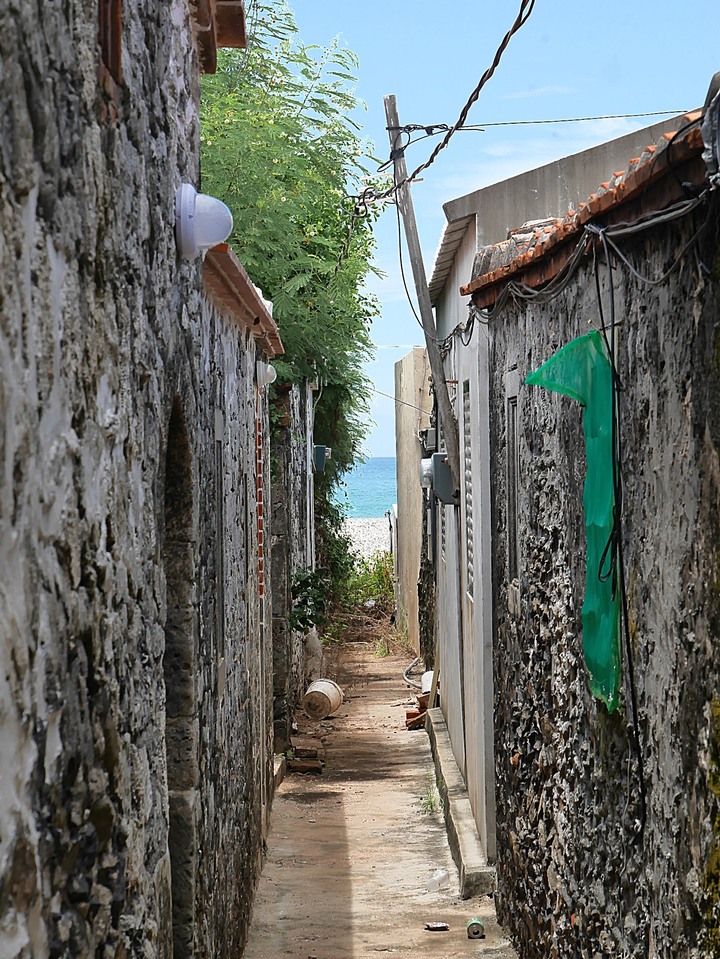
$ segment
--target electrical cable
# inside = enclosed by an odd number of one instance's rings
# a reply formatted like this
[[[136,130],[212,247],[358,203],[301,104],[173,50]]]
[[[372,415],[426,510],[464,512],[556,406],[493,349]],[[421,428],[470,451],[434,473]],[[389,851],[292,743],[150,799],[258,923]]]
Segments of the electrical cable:
[[[597,121],[613,119],[628,119],[658,116],[680,115],[688,112],[681,110],[657,111],[637,113],[604,115],[566,118],[558,118],[534,120],[524,120],[481,122],[477,124],[463,126],[459,130],[483,132],[486,128],[504,126],[527,125],[535,125]]]
[[[397,137],[390,158],[378,166],[378,172],[383,173],[394,161],[394,153],[398,150],[405,151],[410,145],[443,132],[445,136],[426,161],[418,167],[405,179],[404,183],[411,183],[426,169],[431,165],[456,132],[481,132],[490,127],[535,125],[582,122],[616,119],[627,119],[678,114],[684,111],[650,111],[638,113],[601,115],[570,118],[558,118],[535,120],[494,121],[477,124],[464,124],[470,109],[477,100],[482,89],[494,73],[512,37],[527,21],[533,11],[535,0],[522,0],[518,16],[498,48],[492,63],[487,69],[461,111],[459,118],[452,127],[445,123],[426,124],[407,124],[397,128],[388,128],[389,132],[396,132],[407,137],[406,143],[399,147]],[[364,191],[360,196],[349,199],[364,201],[365,215],[368,213],[367,203],[389,198],[401,186],[394,177],[393,187],[381,193],[371,190]],[[341,252],[335,272],[336,275],[347,254],[357,218],[357,204],[350,221],[347,239]],[[424,135],[412,139],[411,133],[421,131]]]
[[[590,240],[603,234],[612,250],[636,278],[647,285],[658,286],[665,282],[680,263],[690,247],[695,244],[710,222],[709,214],[700,227],[683,247],[670,268],[658,278],[645,277],[636,269],[614,240],[619,238],[639,235],[645,231],[659,225],[670,223],[687,215],[708,201],[712,189],[708,188],[697,197],[680,201],[658,213],[643,214],[633,222],[621,222],[609,227],[601,227],[595,224],[587,224],[573,252],[556,276],[541,289],[535,289],[524,284],[511,280],[506,283],[491,309],[485,310],[475,307],[476,314],[485,324],[497,316],[505,306],[509,298],[547,304],[563,293],[576,273],[585,255]],[[459,324],[446,338],[444,342],[461,333],[463,325]]]
[[[413,315],[418,324],[422,329],[422,323],[415,309],[409,290],[405,274],[402,244],[402,227],[399,207],[396,203],[397,230],[398,232],[398,254],[401,277],[405,294],[407,300]]]
[[[463,346],[468,347],[471,341],[474,329],[475,317],[475,313],[470,311],[468,319],[464,325],[458,328],[458,335]]]
[[[418,392],[421,396],[424,393],[428,370],[428,358],[427,349],[423,353],[423,370],[421,383]],[[419,414],[417,418],[416,437],[420,442],[421,438],[420,432],[423,413],[418,406]],[[430,414],[429,409],[425,414],[429,418]]]
[[[639,215],[636,220],[628,222],[622,221],[605,228],[609,236],[613,237],[637,235],[646,229],[652,227],[678,219],[690,212],[702,203],[709,194],[709,188],[697,197],[680,201],[665,208],[659,212],[655,211]]]
[[[621,432],[619,428],[621,386],[615,358],[616,328],[613,270],[609,244],[603,230],[596,229],[602,242],[607,265],[610,311],[610,328],[609,339],[602,303],[599,270],[599,258],[595,256],[594,270],[597,299],[602,334],[608,349],[611,368],[611,406],[614,505],[613,510],[613,528],[598,571],[598,578],[604,582],[612,575],[612,594],[615,599],[619,588],[620,600],[621,626],[625,649],[632,715],[632,739],[637,761],[641,812],[635,839],[641,841],[645,828],[647,815],[647,803],[643,751],[642,747],[629,620],[629,606],[626,587],[622,538],[623,488],[622,449]],[[603,573],[603,564],[608,548],[611,552],[609,573]]]
[[[493,75],[506,49],[515,33],[524,26],[532,13],[536,0],[521,0],[520,9],[514,22],[504,37],[496,51],[491,64],[485,71],[461,110],[457,121],[452,126],[448,127],[442,140],[434,149],[427,160],[418,167],[399,184],[395,178],[394,186],[378,198],[383,198],[397,192],[400,186],[411,183],[425,170],[430,167],[442,150],[446,148],[454,134],[463,127],[471,108],[477,100],[483,88]],[[422,129],[427,131],[430,127],[414,125],[414,130]],[[390,160],[394,160],[394,152],[398,147],[394,142]],[[407,128],[402,126],[399,131],[405,132]],[[446,126],[438,124],[433,127]]]
[[[422,330],[426,338],[437,342],[437,338],[425,330],[424,326],[415,308],[409,289],[405,273],[402,243],[402,235],[403,235],[399,203],[396,202],[396,213],[398,237],[398,249],[399,263],[402,281],[406,297],[414,318]],[[393,139],[393,163],[394,161],[394,155],[397,149],[398,137]],[[393,178],[396,192],[399,187],[395,170],[394,168],[393,173]]]
[[[614,234],[607,230],[605,240],[615,254],[638,280],[649,286],[659,286],[663,284],[680,264],[689,248],[695,244],[709,223],[707,218],[682,248],[668,270],[657,278],[646,277],[637,270],[613,240]],[[686,212],[692,212],[704,197],[704,195],[695,201],[689,201]],[[674,217],[662,220],[661,222],[671,222]],[[631,235],[628,231],[621,235]]]
[[[403,678],[406,683],[415,688],[421,689],[422,685],[421,683],[411,679],[409,675],[413,668],[417,665],[421,658],[417,656],[403,672]]]
[[[391,394],[382,391],[374,387],[368,387],[371,392],[376,393],[387,398],[394,400],[397,404],[405,406],[424,414],[429,415],[429,411],[425,410],[406,401],[400,400]]]
[[[456,132],[482,132],[489,127],[580,122],[670,115],[681,113],[683,111],[654,111],[629,114],[615,114],[581,117],[538,120],[497,121],[473,125],[456,125],[452,128],[443,123],[425,125],[410,123],[400,127],[388,128],[389,132],[397,132],[390,158],[378,167],[378,172],[384,172],[394,161],[395,152],[399,150],[404,152],[408,146],[441,132],[446,132],[446,141]],[[389,198],[401,185],[412,182],[433,161],[439,148],[427,162],[419,167],[400,184],[393,176],[393,187],[381,193],[369,188],[357,197],[350,198],[364,204],[364,215],[369,215],[368,204]],[[354,212],[351,220],[347,239],[336,268],[336,274],[347,252],[357,217]],[[668,220],[682,215],[703,199],[702,195],[687,201],[691,206],[678,205],[677,211],[670,214]],[[677,138],[700,121],[693,120],[675,132],[666,149],[669,151]],[[404,273],[401,254],[400,263],[406,295],[416,320],[422,326],[410,297]],[[614,236],[626,235],[636,232],[629,223],[626,230],[613,228],[609,235]],[[511,284],[511,291],[521,299],[524,295],[522,285]],[[670,164],[673,174],[683,190],[687,192],[686,185],[680,181],[674,167]],[[424,136],[412,139],[411,132],[424,131]],[[448,341],[461,328],[461,324],[451,333],[442,342]],[[663,220],[654,215],[650,225],[656,225]],[[407,137],[406,142],[400,147],[400,140],[403,136]],[[650,171],[655,162],[658,154],[656,153],[651,162]],[[656,281],[659,286],[669,274]],[[487,320],[491,318],[491,314],[481,314]],[[640,280],[644,278],[636,274]]]
[[[463,127],[470,110],[477,100],[483,88],[492,77],[506,49],[515,33],[523,27],[531,15],[535,5],[535,0],[521,0],[519,11],[514,22],[504,37],[497,49],[491,65],[486,69],[472,93],[461,110],[457,122],[450,127],[441,141],[432,152],[427,160],[413,171],[407,179],[407,182],[411,182],[434,162],[441,151],[446,148],[457,129]]]
[[[619,119],[631,119],[661,116],[683,115],[688,112],[683,110],[669,110],[634,113],[558,118],[536,119],[530,120],[480,121],[475,124],[466,124],[456,127],[454,132],[485,132],[488,128],[519,126],[562,124]],[[404,148],[444,132],[449,132],[451,128],[445,123],[440,123],[425,125],[413,123],[394,128],[386,128],[391,132],[395,130],[400,130],[409,135]],[[377,169],[381,171],[388,168],[392,161],[388,159]],[[413,133],[422,131],[422,135],[417,137],[409,136]]]

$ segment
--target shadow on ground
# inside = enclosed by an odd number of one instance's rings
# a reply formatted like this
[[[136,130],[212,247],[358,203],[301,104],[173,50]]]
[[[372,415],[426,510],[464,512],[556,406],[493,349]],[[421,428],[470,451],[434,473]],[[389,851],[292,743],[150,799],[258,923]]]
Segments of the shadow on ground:
[[[491,954],[498,959],[514,956],[496,923],[492,898],[460,900],[457,873],[450,853],[441,810],[432,804],[434,772],[427,733],[406,731],[403,703],[413,695],[401,675],[408,661],[394,657],[377,658],[369,647],[354,644],[332,650],[327,672],[345,691],[345,703],[333,718],[317,724],[298,716],[301,733],[321,738],[327,761],[322,775],[289,774],[275,795],[266,862],[258,889],[249,938],[244,954],[247,959],[358,959],[386,953],[402,959],[429,957],[440,959]],[[427,879],[436,868],[448,870],[449,887],[436,891],[428,890]],[[486,939],[468,940],[466,923],[477,916],[486,924]],[[448,932],[428,932],[426,922],[447,922]]]

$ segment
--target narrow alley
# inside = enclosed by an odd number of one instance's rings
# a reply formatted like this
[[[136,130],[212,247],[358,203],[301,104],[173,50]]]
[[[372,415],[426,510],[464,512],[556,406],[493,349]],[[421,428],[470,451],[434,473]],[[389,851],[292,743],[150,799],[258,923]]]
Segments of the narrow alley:
[[[516,956],[496,922],[492,896],[460,899],[457,871],[447,839],[427,732],[408,732],[405,727],[405,706],[413,696],[402,675],[408,661],[398,656],[377,657],[371,644],[353,643],[331,650],[327,675],[340,683],[346,700],[334,715],[316,724],[300,714],[298,735],[322,740],[323,774],[287,773],[274,798],[266,861],[258,888],[245,958],[268,959],[289,955],[295,959],[347,959],[372,955],[455,957],[484,955],[505,959]],[[444,888],[430,891],[427,880],[437,870],[447,870],[448,881]],[[466,925],[476,917],[485,925],[485,939],[469,939]],[[427,923],[447,923],[447,931],[428,931]]]

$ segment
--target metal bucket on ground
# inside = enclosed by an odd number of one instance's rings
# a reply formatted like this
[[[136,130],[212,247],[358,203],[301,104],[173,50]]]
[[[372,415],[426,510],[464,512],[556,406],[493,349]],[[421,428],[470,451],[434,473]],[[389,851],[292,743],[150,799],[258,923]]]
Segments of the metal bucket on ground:
[[[343,702],[343,693],[340,687],[333,681],[329,679],[320,679],[313,682],[308,688],[302,700],[302,706],[308,717],[314,720],[321,720],[337,711]]]

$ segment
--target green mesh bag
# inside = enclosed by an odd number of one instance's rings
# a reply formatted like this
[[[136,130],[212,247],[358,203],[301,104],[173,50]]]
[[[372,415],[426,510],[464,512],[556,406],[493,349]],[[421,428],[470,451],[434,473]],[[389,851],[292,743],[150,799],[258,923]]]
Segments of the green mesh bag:
[[[589,677],[589,687],[594,696],[604,701],[610,713],[618,707],[620,671],[619,621],[620,599],[618,589],[613,590],[612,576],[602,580],[599,573],[607,574],[613,556],[608,544],[613,527],[614,492],[612,434],[612,370],[603,336],[594,331],[570,342],[526,378],[526,382],[570,397],[583,405],[583,426],[586,448],[586,477],[583,496],[587,545],[585,597],[582,610],[583,650]]]

